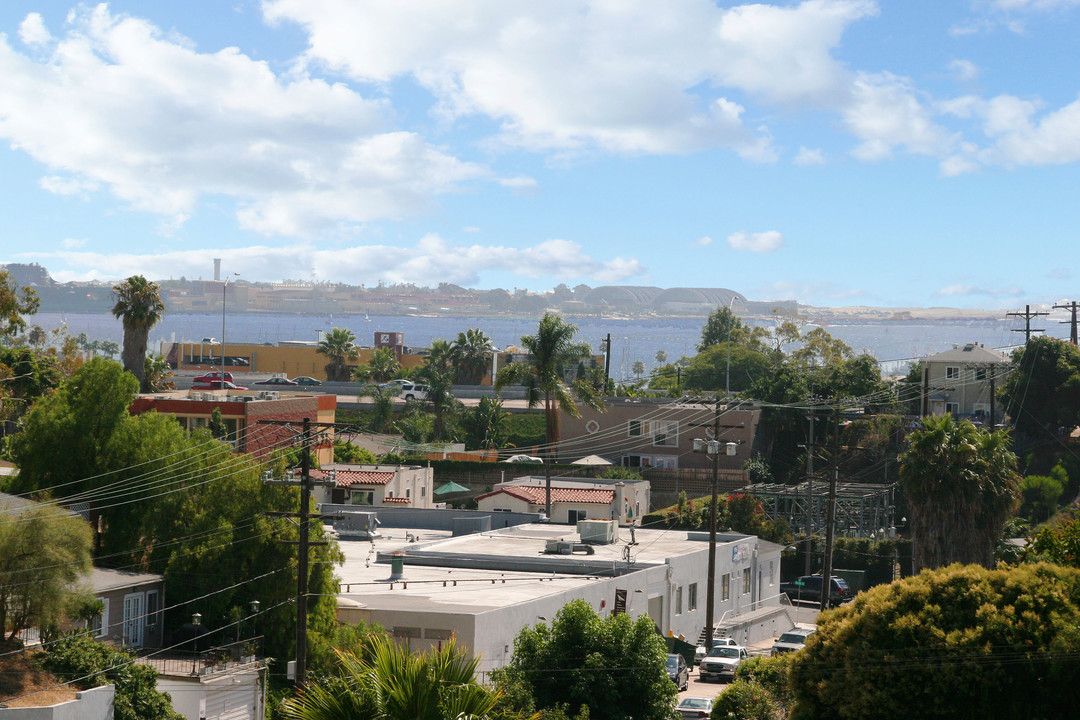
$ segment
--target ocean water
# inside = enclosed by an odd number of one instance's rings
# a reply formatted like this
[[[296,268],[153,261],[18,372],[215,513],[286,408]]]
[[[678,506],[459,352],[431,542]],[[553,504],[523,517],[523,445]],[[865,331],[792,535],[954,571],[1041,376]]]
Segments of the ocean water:
[[[357,336],[359,345],[372,345],[375,332],[403,332],[406,346],[424,347],[434,339],[454,340],[458,333],[471,328],[481,328],[499,348],[519,343],[522,336],[535,332],[537,318],[486,318],[391,316],[311,316],[236,313],[225,317],[227,342],[272,343],[291,340],[316,341],[320,332],[336,327],[348,328]],[[1001,321],[973,321],[965,323],[892,323],[828,325],[825,329],[860,352],[867,352],[882,362],[885,372],[902,372],[908,361],[973,341],[1002,350],[1023,342],[1022,320],[1002,317]],[[665,318],[629,319],[584,318],[571,320],[579,329],[578,338],[597,350],[608,332],[612,339],[612,377],[629,379],[633,363],[641,359],[649,370],[657,365],[655,354],[663,349],[671,362],[684,355],[693,355],[705,320],[698,318]],[[205,337],[222,338],[222,318],[220,314],[169,314],[151,331],[151,348],[163,341],[198,341]],[[78,314],[38,313],[31,320],[49,331],[65,324],[71,334],[85,333],[91,339],[122,342],[122,323],[108,314]],[[1040,326],[1056,337],[1067,337],[1068,327],[1044,318]]]

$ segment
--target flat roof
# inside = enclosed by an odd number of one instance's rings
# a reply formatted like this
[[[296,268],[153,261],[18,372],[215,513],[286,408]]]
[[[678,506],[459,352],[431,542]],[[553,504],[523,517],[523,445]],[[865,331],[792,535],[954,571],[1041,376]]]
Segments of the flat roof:
[[[455,537],[448,531],[387,529],[375,540],[341,539],[339,543],[346,560],[337,573],[342,578],[339,606],[378,610],[414,610],[463,614],[475,614],[562,593],[611,577],[613,567],[626,571],[625,548],[630,539],[629,527],[619,528],[619,541],[609,545],[591,545],[594,554],[543,554],[548,540],[581,541],[575,527],[569,525],[529,524]],[[663,564],[668,558],[707,550],[707,535],[680,530],[635,529],[636,544],[631,546],[632,571]],[[391,581],[391,565],[386,560],[393,551],[406,553],[402,579]],[[730,543],[748,538],[739,535],[721,541]]]

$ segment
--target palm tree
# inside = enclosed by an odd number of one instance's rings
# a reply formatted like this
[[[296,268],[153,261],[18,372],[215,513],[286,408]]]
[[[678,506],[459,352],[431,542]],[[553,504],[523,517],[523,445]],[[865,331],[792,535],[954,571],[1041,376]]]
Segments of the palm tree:
[[[144,363],[145,380],[150,392],[158,392],[175,389],[175,384],[171,379],[173,375],[172,369],[164,357],[160,355],[148,355]]]
[[[992,566],[994,548],[1019,501],[1019,479],[1016,455],[1008,449],[1009,437],[1007,430],[984,432],[965,419],[956,423],[950,415],[924,418],[921,428],[910,435],[910,447],[900,456],[901,485],[909,502],[916,564],[919,568],[935,568],[958,562]]]
[[[328,357],[329,361],[325,368],[328,381],[347,381],[350,377],[350,372],[346,360],[355,360],[358,356],[358,349],[355,343],[356,337],[350,330],[335,327],[318,343],[317,352]]]
[[[456,369],[458,382],[467,385],[479,385],[485,376],[487,368],[491,366],[491,357],[494,351],[494,346],[490,338],[481,329],[470,329],[460,333],[450,346],[451,359]]]
[[[294,720],[342,720],[346,718],[382,718],[386,720],[482,720],[495,708],[499,695],[474,681],[479,660],[458,649],[454,637],[423,653],[413,653],[382,635],[373,636],[367,651],[359,655],[339,653],[340,666],[337,676],[311,681],[296,696],[285,701],[282,707],[284,717]]]
[[[646,367],[644,362],[640,360],[637,360],[632,363],[632,371],[635,376],[640,379],[645,373]]]
[[[501,392],[502,388],[514,384],[525,386],[529,409],[543,404],[545,416],[546,439],[549,455],[553,446],[559,439],[559,409],[574,417],[579,417],[578,402],[597,410],[604,408],[603,402],[592,385],[583,379],[575,380],[571,386],[566,379],[566,372],[575,368],[580,360],[589,358],[592,348],[586,343],[573,342],[578,328],[560,317],[549,313],[540,320],[536,334],[521,337],[521,344],[528,354],[526,362],[508,364],[497,373],[495,389]]]
[[[399,386],[395,384],[384,386],[373,384],[369,384],[360,388],[357,395],[370,397],[372,401],[371,431],[378,433],[388,433],[393,431],[394,399],[399,393]]]
[[[433,440],[438,441],[445,440],[447,417],[460,408],[461,404],[453,395],[453,388],[454,372],[452,368],[439,367],[438,365],[428,365],[423,370],[421,374],[428,386],[425,403],[432,408],[433,420]]]
[[[149,392],[144,370],[149,331],[162,317],[165,307],[160,295],[159,286],[139,275],[135,275],[114,286],[113,291],[116,302],[112,309],[113,316],[122,320],[124,332],[122,358],[124,369],[134,374],[139,381],[141,392]]]
[[[400,364],[394,351],[388,347],[375,349],[366,366],[355,369],[354,376],[363,381],[369,379],[379,383],[387,381],[394,377],[400,368]]]

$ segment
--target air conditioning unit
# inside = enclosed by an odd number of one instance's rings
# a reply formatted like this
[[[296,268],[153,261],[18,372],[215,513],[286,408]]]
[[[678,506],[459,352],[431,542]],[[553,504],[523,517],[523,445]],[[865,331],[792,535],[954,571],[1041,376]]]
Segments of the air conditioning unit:
[[[614,544],[618,539],[618,528],[617,523],[613,520],[593,519],[595,520],[582,520],[577,522],[577,530],[583,543],[598,544]]]

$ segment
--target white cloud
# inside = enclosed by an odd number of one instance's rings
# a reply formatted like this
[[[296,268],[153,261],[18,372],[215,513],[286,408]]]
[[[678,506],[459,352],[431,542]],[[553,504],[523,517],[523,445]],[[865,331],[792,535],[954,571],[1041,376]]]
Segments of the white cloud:
[[[709,236],[703,236],[694,243],[699,246],[704,247],[709,245],[713,242],[713,238]]]
[[[480,233],[481,229],[475,226],[467,226],[462,229],[463,232],[473,234]]]
[[[490,175],[485,169],[446,154],[412,133],[385,130],[385,102],[366,99],[346,87],[296,73],[284,78],[232,47],[213,53],[198,53],[187,40],[168,37],[144,20],[112,14],[104,4],[71,12],[69,32],[55,43],[50,56],[38,61],[18,53],[0,36],[0,137],[67,178],[45,180],[42,185],[54,193],[102,186],[137,209],[181,219],[192,213],[201,197],[212,195],[231,197],[241,205],[240,224],[263,233],[303,236],[327,225],[406,216],[429,208],[435,196],[455,189],[461,182]],[[48,30],[28,18],[23,27],[23,37],[41,40]]]
[[[43,189],[54,194],[65,196],[77,195],[85,196],[101,187],[97,182],[81,178],[64,177],[53,175],[43,177],[39,181],[39,186]]]
[[[803,147],[800,147],[798,152],[793,161],[794,165],[803,166],[823,165],[826,161],[824,154],[820,149]]]
[[[967,82],[973,80],[978,77],[979,69],[977,65],[971,61],[962,59],[954,59],[949,64],[950,71],[961,81]]]
[[[831,54],[850,24],[877,13],[877,4],[869,0],[809,0],[787,8],[753,3],[723,9],[710,0],[584,0],[577,2],[530,2],[526,0],[477,0],[447,3],[440,0],[388,3],[377,0],[265,0],[262,10],[269,23],[296,22],[309,34],[308,63],[329,66],[358,80],[386,85],[397,78],[412,77],[439,100],[435,113],[444,120],[479,113],[500,121],[502,142],[534,150],[576,151],[595,148],[616,153],[683,153],[711,147],[728,147],[750,159],[773,160],[767,134],[747,129],[743,123],[744,107],[724,95],[733,90],[779,104],[829,106],[845,101],[851,74]]]
[[[579,244],[559,239],[547,240],[531,247],[517,248],[495,245],[453,244],[432,233],[423,237],[412,247],[369,245],[321,249],[305,244],[282,247],[257,246],[214,250],[214,257],[221,257],[225,265],[241,273],[241,277],[273,279],[296,277],[297,268],[309,268],[321,281],[375,284],[379,281],[410,283],[433,287],[439,283],[476,284],[485,272],[509,273],[529,278],[548,277],[587,282],[614,283],[642,275],[646,269],[634,258],[597,259],[587,254]],[[63,262],[67,269],[51,271],[56,280],[65,281],[73,278],[112,280],[138,273],[151,277],[198,277],[205,273],[209,262],[207,252],[201,249],[172,251],[158,254],[73,252],[21,253],[18,257],[40,261],[53,260]]]
[[[61,244],[64,249],[72,250],[84,247],[88,241],[86,238],[65,238]]]
[[[783,247],[785,243],[783,235],[777,231],[769,231],[757,233],[751,233],[740,231],[729,235],[727,242],[733,249],[758,253],[771,253]]]
[[[526,176],[517,176],[499,179],[498,182],[501,186],[506,187],[517,193],[521,194],[531,192],[537,190],[539,186],[537,182],[534,178]]]
[[[940,296],[956,296],[969,295],[976,291],[975,286],[959,283],[947,286],[939,290],[936,294]]]
[[[28,46],[43,46],[49,43],[53,39],[45,25],[42,16],[38,13],[29,13],[24,19],[19,28],[19,36],[21,41]]]
[[[849,128],[863,142],[852,152],[857,158],[870,161],[883,159],[890,156],[897,147],[912,153],[936,156],[944,155],[957,140],[942,127],[934,123],[932,110],[920,100],[908,81],[888,73],[861,74],[856,82],[854,103],[845,111],[845,122]]]

